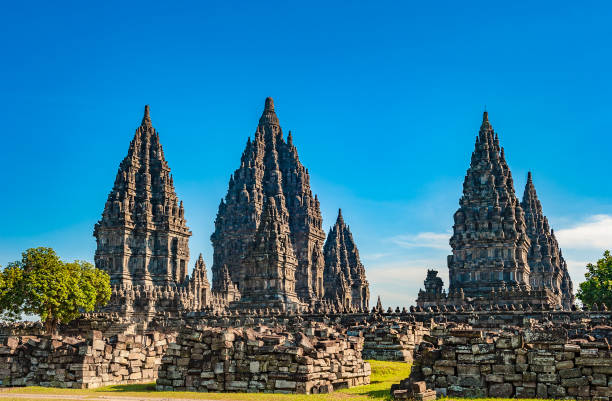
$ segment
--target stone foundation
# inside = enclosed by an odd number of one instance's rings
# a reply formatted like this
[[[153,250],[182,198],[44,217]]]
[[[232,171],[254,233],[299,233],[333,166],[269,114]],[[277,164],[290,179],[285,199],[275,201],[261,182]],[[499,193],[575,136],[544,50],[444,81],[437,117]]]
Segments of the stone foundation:
[[[157,389],[161,391],[243,392],[296,393],[306,394],[325,393],[338,389],[370,383],[370,365],[362,360],[361,353],[363,339],[359,337],[346,337],[329,328],[306,328],[300,333],[278,332],[262,327],[257,331],[250,329],[225,329],[211,328],[187,329],[178,334],[176,344],[170,345],[160,367]]]

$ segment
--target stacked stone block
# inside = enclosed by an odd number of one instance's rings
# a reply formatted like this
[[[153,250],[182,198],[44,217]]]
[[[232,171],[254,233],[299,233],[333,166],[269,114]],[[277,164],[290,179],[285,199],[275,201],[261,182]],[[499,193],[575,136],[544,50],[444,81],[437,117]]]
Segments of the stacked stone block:
[[[419,401],[435,401],[437,397],[436,391],[432,390],[428,390],[424,381],[412,382],[409,389],[403,389],[394,391],[394,398],[399,400],[403,399],[407,399]]]
[[[304,394],[325,393],[338,389],[369,383],[370,365],[362,360],[361,353],[363,342],[362,338],[342,336],[330,329],[317,330],[311,329],[296,333],[276,332],[262,328],[257,331],[250,329],[235,329],[200,328],[185,330],[178,335],[176,343],[170,345],[160,368],[156,389],[166,391],[241,392],[300,393]]]
[[[33,385],[49,387],[78,388],[94,388],[107,385],[145,383],[153,381],[157,378],[157,371],[168,344],[168,339],[173,340],[173,336],[167,337],[159,333],[148,335],[118,335],[104,339],[99,331],[92,331],[87,338],[52,336],[7,336],[0,347],[0,387],[29,386]]]
[[[456,397],[545,398],[608,401],[612,395],[612,354],[606,338],[597,341],[591,335],[584,335],[580,338],[569,340],[567,329],[541,326],[539,328],[506,330],[491,333],[467,328],[433,330],[428,342],[415,362],[410,378],[392,387],[392,392],[409,389],[414,382],[425,381],[428,389],[433,389],[439,394]],[[399,391],[398,398],[404,393]]]

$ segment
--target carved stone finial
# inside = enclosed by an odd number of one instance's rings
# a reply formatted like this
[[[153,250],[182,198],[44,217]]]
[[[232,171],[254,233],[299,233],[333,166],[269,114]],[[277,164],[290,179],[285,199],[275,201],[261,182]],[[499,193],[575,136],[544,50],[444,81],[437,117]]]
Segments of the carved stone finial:
[[[149,105],[145,105],[144,114],[141,125],[144,126],[152,126],[152,121],[150,115],[150,110]]]
[[[267,97],[265,101],[265,106],[264,111],[274,111],[274,105],[273,98],[271,97]]]
[[[267,127],[274,126],[279,127],[279,121],[275,111],[274,103],[272,97],[266,97],[265,103],[264,110],[260,118],[259,123],[260,126],[269,126]],[[280,130],[274,132],[280,133]],[[264,131],[270,132],[268,129]]]

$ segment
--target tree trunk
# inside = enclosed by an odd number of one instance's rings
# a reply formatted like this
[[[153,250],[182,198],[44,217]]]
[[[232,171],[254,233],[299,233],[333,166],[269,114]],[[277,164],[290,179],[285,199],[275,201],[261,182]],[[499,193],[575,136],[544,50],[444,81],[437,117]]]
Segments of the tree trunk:
[[[57,334],[57,319],[53,317],[48,317],[44,323],[44,329],[46,334],[48,334],[52,335]]]

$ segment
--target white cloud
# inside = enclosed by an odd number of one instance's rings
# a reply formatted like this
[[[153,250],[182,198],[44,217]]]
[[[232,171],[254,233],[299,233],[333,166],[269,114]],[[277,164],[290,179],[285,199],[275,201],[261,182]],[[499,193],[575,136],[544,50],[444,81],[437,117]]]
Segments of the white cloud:
[[[373,253],[369,254],[362,254],[361,257],[362,260],[367,262],[382,259],[392,255],[391,253]]]
[[[448,283],[448,270],[446,266],[444,257],[436,259],[415,259],[403,261],[395,261],[387,263],[376,264],[368,266],[367,275],[370,286],[371,299],[369,303],[373,306],[376,302],[377,296],[380,295],[384,307],[390,306],[394,307],[399,305],[400,307],[414,305],[419,289],[423,287],[423,282],[426,276],[428,269],[434,269],[439,271],[439,276],[443,278],[445,285]]]
[[[399,235],[391,238],[390,240],[397,245],[404,248],[429,248],[446,250],[450,250],[449,241],[450,233],[421,232],[415,235]]]
[[[586,265],[593,262],[574,260],[566,260],[567,266],[568,266],[568,270],[574,286],[574,291],[577,291],[578,283],[579,283],[585,280],[584,275],[586,272]]]
[[[581,249],[596,250],[612,249],[612,215],[593,215],[573,227],[554,231],[563,249]]]

